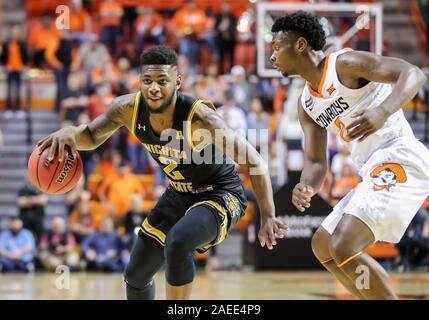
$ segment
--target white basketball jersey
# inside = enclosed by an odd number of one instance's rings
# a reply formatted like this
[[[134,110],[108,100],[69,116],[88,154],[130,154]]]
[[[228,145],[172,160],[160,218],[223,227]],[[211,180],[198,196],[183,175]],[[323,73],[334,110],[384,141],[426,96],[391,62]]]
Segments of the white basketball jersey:
[[[309,83],[306,84],[301,97],[301,103],[302,107],[307,113],[317,124],[336,135],[340,135],[342,142],[346,144],[351,153],[352,160],[358,167],[362,166],[373,152],[392,143],[399,138],[405,138],[415,140],[414,134],[403,113],[402,108],[389,117],[384,126],[361,142],[354,140],[349,142],[346,127],[357,118],[350,118],[356,112],[371,108],[377,108],[387,97],[391,93],[392,89],[390,84],[371,82],[359,89],[350,89],[341,84],[338,78],[336,70],[336,62],[338,55],[351,50],[347,48],[327,55],[324,68],[323,76],[317,92],[311,89]]]

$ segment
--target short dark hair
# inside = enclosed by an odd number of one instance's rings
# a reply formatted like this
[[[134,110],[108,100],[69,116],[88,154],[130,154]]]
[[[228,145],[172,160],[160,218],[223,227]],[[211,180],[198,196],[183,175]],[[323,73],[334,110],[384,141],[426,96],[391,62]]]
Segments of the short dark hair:
[[[309,13],[300,11],[294,13],[283,16],[276,19],[270,31],[274,33],[281,31],[291,31],[295,33],[298,37],[304,37],[312,48],[315,50],[322,50],[326,43],[326,38],[324,30],[317,17]]]
[[[161,45],[157,45],[145,50],[140,57],[140,62],[141,66],[146,65],[170,65],[177,66],[177,55],[175,51],[168,47]]]

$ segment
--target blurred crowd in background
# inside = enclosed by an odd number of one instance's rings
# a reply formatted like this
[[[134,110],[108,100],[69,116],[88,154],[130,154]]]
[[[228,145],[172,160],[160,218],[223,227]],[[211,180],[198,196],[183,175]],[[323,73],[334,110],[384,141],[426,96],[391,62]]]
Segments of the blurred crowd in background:
[[[3,115],[6,119],[23,118],[19,95],[23,72],[53,73],[57,87],[55,106],[61,126],[86,124],[107,110],[110,102],[117,96],[139,90],[139,55],[144,49],[157,44],[164,44],[176,49],[179,55],[178,68],[184,79],[182,91],[197,97],[211,100],[230,127],[249,139],[267,161],[274,190],[278,189],[288,181],[288,172],[302,170],[302,133],[297,120],[296,104],[305,83],[299,79],[260,78],[255,73],[255,15],[253,5],[238,15],[232,11],[229,2],[223,3],[217,11],[210,7],[201,9],[191,0],[175,11],[159,11],[146,7],[123,6],[114,0],[106,0],[94,5],[92,1],[70,1],[70,30],[58,30],[55,25],[55,15],[50,12],[29,20],[24,34],[22,26],[13,27],[1,50],[1,59],[8,83],[7,102]],[[28,183],[17,194],[18,216],[11,219],[9,227],[0,233],[0,265],[3,270],[31,271],[36,268],[54,270],[59,265],[65,264],[76,270],[122,271],[128,260],[135,233],[145,217],[168,185],[164,175],[135,136],[125,129],[121,129],[97,150],[80,152],[84,165],[84,175],[77,187],[67,194],[68,216],[53,216],[46,230],[44,207],[49,199]],[[329,156],[330,169],[320,194],[333,206],[361,181],[352,162],[347,149],[335,137],[329,136]],[[419,212],[397,249],[400,253],[395,264],[406,270],[429,265],[429,222],[427,204]],[[250,205],[238,230],[246,230],[256,212],[255,205]],[[427,104],[423,94],[412,102],[421,109]],[[246,189],[250,186],[247,172],[240,170]],[[357,44],[364,49],[368,39],[352,39]],[[257,129],[258,135],[247,136],[248,129]],[[2,136],[0,131],[0,149],[2,145]]]

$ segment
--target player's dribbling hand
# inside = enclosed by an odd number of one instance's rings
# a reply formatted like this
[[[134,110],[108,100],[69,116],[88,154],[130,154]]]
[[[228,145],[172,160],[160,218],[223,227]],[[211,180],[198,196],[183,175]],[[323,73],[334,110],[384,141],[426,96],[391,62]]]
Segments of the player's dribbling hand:
[[[275,217],[271,217],[266,219],[262,219],[260,229],[258,234],[258,238],[262,247],[266,245],[269,250],[272,250],[277,243],[276,239],[284,238],[285,233],[288,231],[288,226]]]
[[[306,208],[309,208],[311,204],[311,198],[314,194],[314,192],[313,188],[309,186],[302,183],[298,183],[294,188],[293,190],[292,197],[292,202],[297,209],[302,212],[304,212]]]
[[[50,146],[50,150],[48,160],[51,161],[53,160],[56,152],[58,149],[59,161],[63,161],[64,153],[65,146],[71,147],[70,148],[74,158],[77,154],[76,145],[76,134],[75,130],[71,127],[65,127],[53,133],[47,137],[41,140],[36,144],[39,149],[39,154],[41,154],[46,147]]]
[[[358,142],[362,142],[364,140],[370,135],[374,133],[378,130],[383,127],[390,115],[382,106],[378,107],[369,109],[359,112],[357,112],[350,117],[356,119],[347,126],[347,136],[350,140],[354,140],[358,138]]]

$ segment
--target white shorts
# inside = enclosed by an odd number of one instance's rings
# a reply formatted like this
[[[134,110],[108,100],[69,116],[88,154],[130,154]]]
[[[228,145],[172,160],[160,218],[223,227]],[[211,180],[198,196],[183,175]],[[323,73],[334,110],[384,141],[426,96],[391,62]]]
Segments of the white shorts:
[[[346,195],[334,208],[332,213],[328,215],[322,223],[322,227],[332,235],[344,214],[353,215],[365,223],[372,231],[376,241],[383,241],[396,243],[400,241],[408,226],[428,195],[429,191],[429,150],[419,140],[397,143],[384,149],[380,149],[374,152],[360,170],[359,174],[363,181],[353,190]]]

